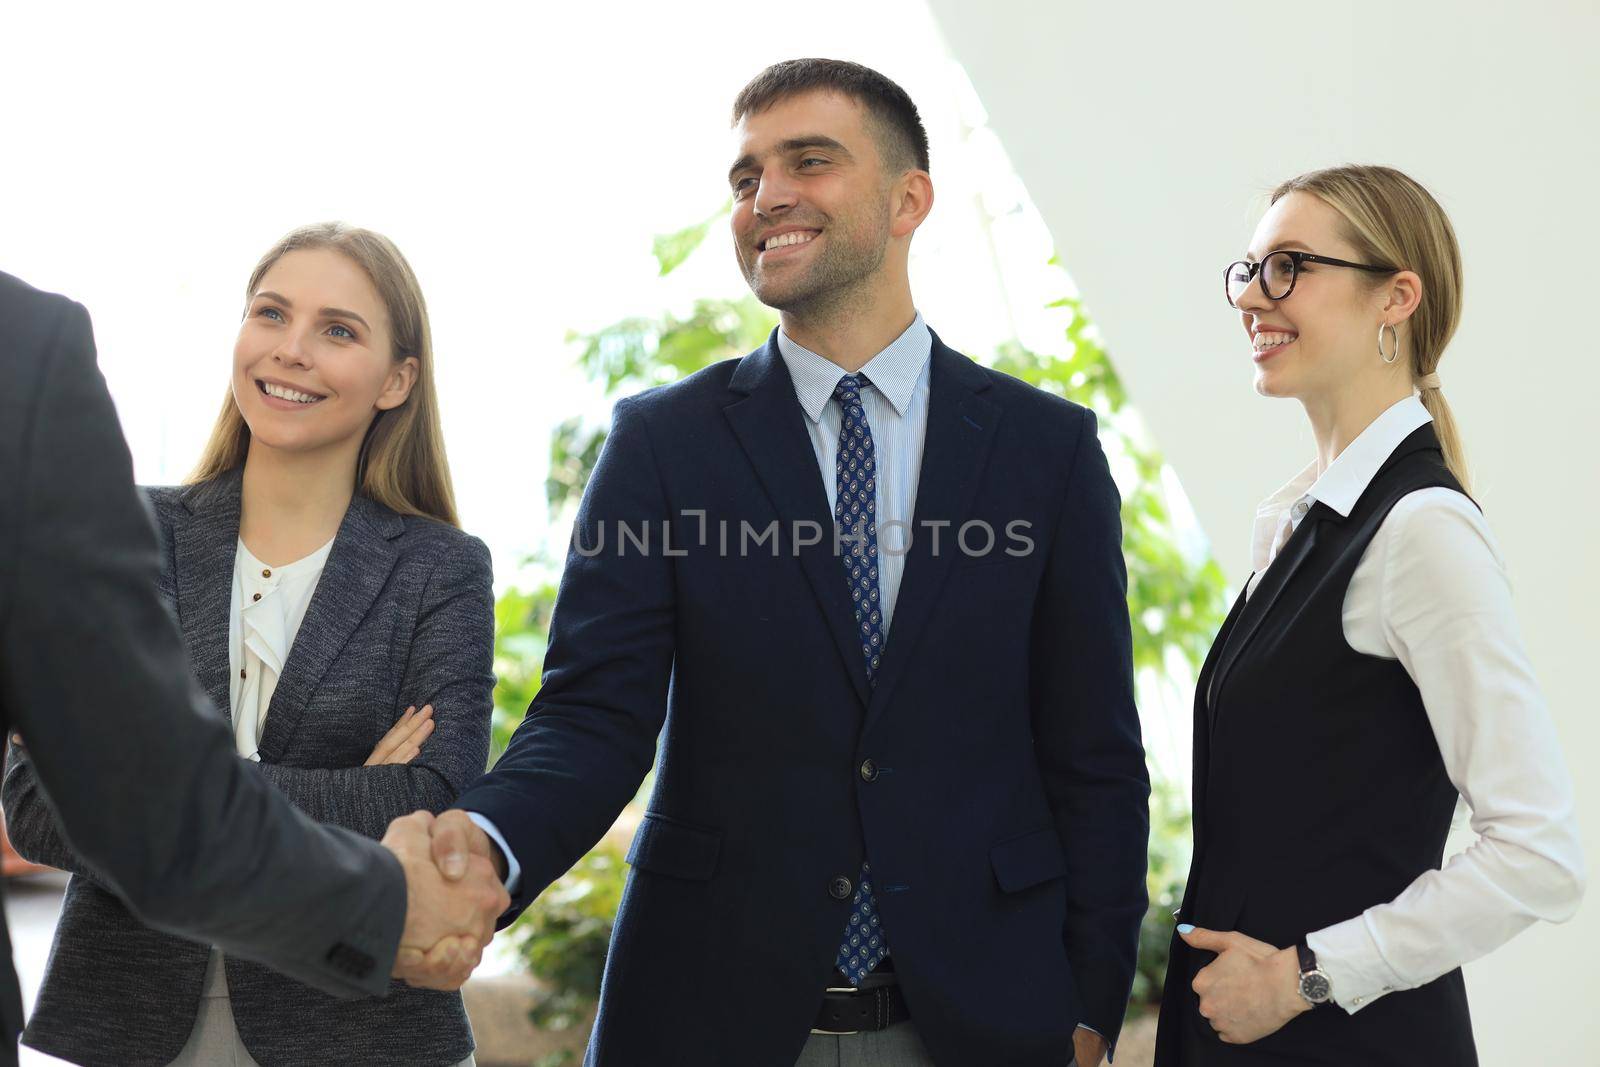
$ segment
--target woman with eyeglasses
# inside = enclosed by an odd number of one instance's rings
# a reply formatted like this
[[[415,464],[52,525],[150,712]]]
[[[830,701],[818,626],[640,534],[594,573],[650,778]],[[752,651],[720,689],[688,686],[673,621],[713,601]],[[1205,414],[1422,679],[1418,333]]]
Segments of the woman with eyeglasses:
[[[1194,777],[1194,856],[1169,963],[1158,1034],[1157,1067],[1278,1064],[1466,1066],[1477,1062],[1461,966],[1493,950],[1536,920],[1565,921],[1577,908],[1584,882],[1570,780],[1515,623],[1504,563],[1468,487],[1462,449],[1437,368],[1460,317],[1462,268],[1452,226],[1434,198],[1409,176],[1384,167],[1348,166],[1308,173],[1279,185],[1244,258],[1225,271],[1226,295],[1251,342],[1257,393],[1301,401],[1312,426],[1318,456],[1258,509],[1253,532],[1253,574],[1224,624],[1196,686]],[[1459,802],[1469,807],[1477,841],[1441,868],[1447,833]]]

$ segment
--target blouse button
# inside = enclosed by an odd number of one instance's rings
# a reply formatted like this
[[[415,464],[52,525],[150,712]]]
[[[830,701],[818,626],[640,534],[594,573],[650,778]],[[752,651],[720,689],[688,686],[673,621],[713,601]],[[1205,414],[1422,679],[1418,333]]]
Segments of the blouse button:
[[[1304,501],[1300,501],[1295,504],[1293,508],[1294,515],[1298,518],[1303,518],[1308,512],[1310,508],[1309,504]]]
[[[254,593],[252,599],[254,601],[259,601],[263,598],[261,593]]]
[[[262,572],[262,578],[270,578],[272,573],[270,569],[264,568]]]
[[[241,667],[240,674],[241,679],[246,678],[246,670]]]

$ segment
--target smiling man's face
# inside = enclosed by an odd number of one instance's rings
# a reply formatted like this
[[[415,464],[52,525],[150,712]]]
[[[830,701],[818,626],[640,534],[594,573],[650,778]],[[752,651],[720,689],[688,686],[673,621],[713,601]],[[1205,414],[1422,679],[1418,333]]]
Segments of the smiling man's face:
[[[891,191],[870,116],[860,104],[844,94],[818,89],[783,98],[763,110],[745,115],[733,129],[736,161],[728,174],[733,201],[731,222],[739,264],[753,292],[765,305],[798,314],[841,303],[882,267],[891,235]]]

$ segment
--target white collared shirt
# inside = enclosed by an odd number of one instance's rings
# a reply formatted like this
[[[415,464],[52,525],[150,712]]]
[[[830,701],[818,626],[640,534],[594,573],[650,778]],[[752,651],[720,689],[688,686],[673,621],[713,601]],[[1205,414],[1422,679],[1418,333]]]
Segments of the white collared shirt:
[[[1395,504],[1361,558],[1346,593],[1342,616],[1344,636],[1354,651],[1400,662],[1418,687],[1450,779],[1469,809],[1477,841],[1438,870],[1423,873],[1395,899],[1307,937],[1341,1007],[1352,1014],[1389,992],[1421,986],[1493,950],[1537,920],[1562,922],[1574,914],[1584,886],[1583,859],[1575,821],[1573,792],[1548,709],[1538,688],[1516,624],[1505,566],[1482,514],[1465,495],[1435,486],[1410,493]],[[1250,592],[1312,505],[1319,501],[1346,517],[1389,456],[1411,433],[1432,419],[1414,395],[1389,407],[1318,476],[1316,461],[1260,505],[1254,524]]]

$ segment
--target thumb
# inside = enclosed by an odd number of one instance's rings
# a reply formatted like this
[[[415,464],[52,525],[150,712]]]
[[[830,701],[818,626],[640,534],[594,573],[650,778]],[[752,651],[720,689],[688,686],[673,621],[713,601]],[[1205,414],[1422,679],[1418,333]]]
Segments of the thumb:
[[[436,820],[432,829],[431,850],[434,861],[443,876],[450,880],[458,880],[465,875],[468,865],[470,846],[466,827],[461,824],[471,825],[464,815],[458,818],[453,813]]]
[[[1177,928],[1178,933],[1188,945],[1195,948],[1220,953],[1229,946],[1228,934],[1197,927],[1187,924],[1180,924]]]

